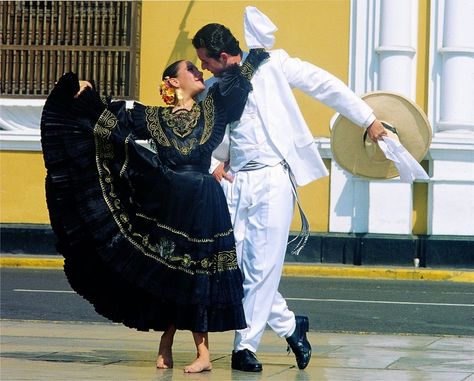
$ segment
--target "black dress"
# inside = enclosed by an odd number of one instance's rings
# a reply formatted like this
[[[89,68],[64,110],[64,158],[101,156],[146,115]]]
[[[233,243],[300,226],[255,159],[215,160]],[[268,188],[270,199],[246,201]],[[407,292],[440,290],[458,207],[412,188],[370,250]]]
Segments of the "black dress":
[[[235,67],[228,71],[218,85],[212,87],[203,101],[194,105],[190,111],[183,110],[173,113],[171,107],[149,107],[136,103],[131,111],[126,111],[124,102],[102,102],[93,90],[84,91],[77,99],[72,96],[78,91],[77,77],[70,72],[60,79],[45,103],[41,123],[43,153],[47,170],[46,193],[52,227],[58,239],[57,249],[65,258],[64,270],[73,289],[94,305],[97,312],[111,320],[139,330],[166,330],[171,323],[177,328],[200,332],[240,329],[246,326],[241,300],[243,296],[242,276],[237,264],[232,227],[225,197],[219,184],[208,172],[212,152],[222,139],[227,123],[240,117],[251,87],[249,80],[253,72],[266,57],[266,52],[252,52],[241,68]],[[144,147],[135,140],[149,139],[154,151]]]

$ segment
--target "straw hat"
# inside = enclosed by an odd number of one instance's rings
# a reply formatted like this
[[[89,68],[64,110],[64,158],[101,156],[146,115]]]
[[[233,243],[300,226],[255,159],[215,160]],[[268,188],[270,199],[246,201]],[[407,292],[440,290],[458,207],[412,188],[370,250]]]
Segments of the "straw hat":
[[[425,114],[413,101],[399,94],[379,91],[363,95],[362,99],[373,109],[375,116],[386,126],[388,137],[398,140],[419,163],[424,158],[430,146],[432,135],[430,124]],[[341,167],[355,175],[372,179],[386,179],[395,177],[399,175],[395,166],[391,160],[387,159],[377,144],[371,141],[367,135],[366,130],[353,123],[340,114],[335,121],[331,133],[331,146],[334,159]]]

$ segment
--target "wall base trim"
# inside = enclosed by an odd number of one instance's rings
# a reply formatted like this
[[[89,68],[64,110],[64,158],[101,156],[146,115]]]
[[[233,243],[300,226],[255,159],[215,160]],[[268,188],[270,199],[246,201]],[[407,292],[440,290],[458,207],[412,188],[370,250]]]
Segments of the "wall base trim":
[[[297,257],[290,253],[290,245],[285,258],[285,263],[314,263],[333,264],[389,266],[400,266],[413,267],[416,257],[419,261],[419,267],[444,267],[474,269],[474,236],[437,236],[415,235],[394,235],[366,233],[311,233],[306,246]],[[0,224],[0,253],[16,254],[56,255],[55,245],[56,239],[50,225],[36,224]]]

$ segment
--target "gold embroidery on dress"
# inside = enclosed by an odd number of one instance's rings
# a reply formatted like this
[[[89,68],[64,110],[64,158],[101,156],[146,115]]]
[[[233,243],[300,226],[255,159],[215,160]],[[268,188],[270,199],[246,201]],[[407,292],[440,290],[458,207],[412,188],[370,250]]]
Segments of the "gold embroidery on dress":
[[[128,143],[131,139],[132,141],[132,136],[130,133],[125,140],[124,146],[125,152],[125,160],[120,171],[120,177],[122,177],[127,169],[129,164],[130,158],[129,156]]]
[[[100,151],[103,158],[110,158],[114,157],[113,147],[108,140],[111,134],[112,129],[114,129],[117,125],[117,120],[114,114],[107,110],[104,110],[100,116],[94,128],[94,134],[98,139],[98,143],[101,144]]]
[[[241,74],[250,82],[257,68],[250,63],[249,60],[246,59],[240,68]],[[267,59],[269,56],[265,49],[261,48],[257,48],[255,49],[251,49],[249,56],[252,55],[256,56],[263,60]]]
[[[197,141],[197,139],[195,138],[191,138],[193,139],[190,139],[186,142],[180,142],[176,139],[172,139],[173,146],[183,155],[185,156],[189,154],[193,149]]]
[[[145,108],[145,116],[147,127],[151,135],[156,141],[163,146],[169,147],[171,145],[162,128],[160,124],[158,115],[159,107],[154,106],[150,106]]]
[[[214,102],[212,96],[207,96],[209,97],[206,97],[203,103],[204,111],[204,127],[202,136],[200,141],[200,145],[204,144],[209,138],[211,136],[212,130],[214,123]]]
[[[169,258],[172,254],[174,251],[176,246],[175,243],[170,240],[163,237],[162,237],[156,246],[156,250],[160,257],[165,258]]]
[[[214,253],[211,259],[207,258],[197,261],[192,260],[192,256],[187,253],[179,255],[175,252],[176,244],[171,240],[162,237],[157,243],[152,243],[148,234],[141,234],[134,229],[129,215],[123,210],[121,201],[114,189],[114,176],[109,167],[109,160],[115,158],[110,140],[111,130],[117,126],[118,122],[115,115],[105,110],[94,127],[94,138],[96,149],[96,165],[99,176],[99,182],[104,200],[108,207],[122,235],[138,250],[145,255],[170,268],[190,274],[201,274],[210,275],[216,272],[238,269],[235,249]],[[213,240],[207,240],[189,239],[193,242],[212,242]],[[217,234],[216,236],[225,236],[233,233],[230,231]],[[173,233],[186,236],[184,232],[179,232],[168,227]]]
[[[173,233],[180,235],[185,238],[190,242],[201,242],[199,243],[208,242],[214,242],[216,237],[224,237],[233,234],[233,229],[231,228],[226,231],[217,233],[211,238],[195,238],[190,236],[186,233],[178,230],[166,225],[160,223],[154,218],[148,216],[142,213],[136,213],[136,216],[155,222],[158,227],[165,229]]]
[[[253,75],[255,69],[254,68],[249,62],[246,61],[242,64],[241,69],[241,73],[246,79],[250,81]]]
[[[191,254],[185,254],[181,256],[173,255],[174,246],[170,250],[170,242],[174,245],[172,242],[163,238],[160,241],[160,249],[163,248],[160,252],[161,257],[165,259],[169,262],[177,264],[178,267],[188,270],[189,272],[191,268],[195,268],[196,273],[210,274],[214,272],[218,272],[237,269],[237,259],[235,250],[218,252],[212,260],[205,258],[199,261],[192,260]]]
[[[193,130],[197,124],[201,114],[201,110],[198,104],[195,103],[190,110],[183,109],[172,112],[172,108],[164,108],[162,112],[162,116],[164,121],[168,127],[177,137],[183,138],[190,134]]]
[[[229,269],[229,265],[234,265],[234,263],[236,268],[237,266],[237,259],[235,254],[235,250],[231,250],[231,251],[222,252],[221,251],[217,257],[217,270],[218,272],[225,271]]]

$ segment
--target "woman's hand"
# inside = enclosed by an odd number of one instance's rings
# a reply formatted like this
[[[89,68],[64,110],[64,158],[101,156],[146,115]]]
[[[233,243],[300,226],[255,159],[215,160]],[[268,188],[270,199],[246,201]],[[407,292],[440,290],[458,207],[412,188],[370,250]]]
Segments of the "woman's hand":
[[[90,118],[93,122],[97,121],[102,113],[107,107],[106,103],[103,102],[99,95],[95,90],[91,82],[83,80],[78,80],[79,89],[74,96],[74,100],[72,108],[77,115],[84,116]]]
[[[93,88],[92,84],[88,81],[83,80],[79,80],[79,91],[75,94],[74,98],[80,97],[79,96],[87,87],[92,88]]]

